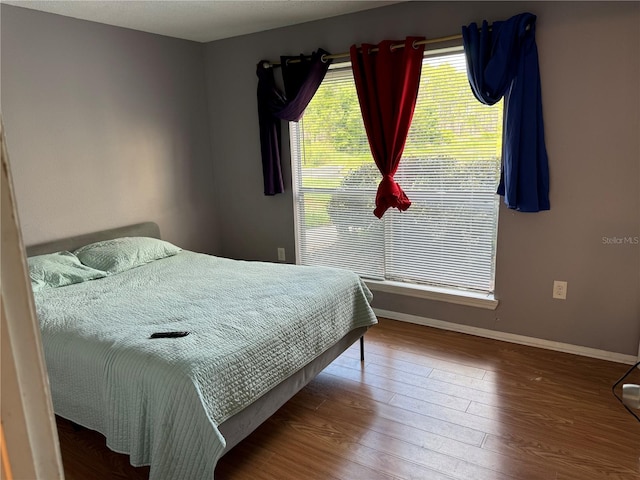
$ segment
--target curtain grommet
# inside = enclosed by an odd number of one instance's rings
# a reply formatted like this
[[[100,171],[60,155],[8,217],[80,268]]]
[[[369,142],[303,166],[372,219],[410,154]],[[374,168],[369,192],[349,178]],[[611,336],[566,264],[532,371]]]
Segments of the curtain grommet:
[[[417,50],[418,48],[417,42],[415,39],[412,43],[412,48]]]
[[[322,54],[320,58],[321,62],[323,63],[327,63],[328,61],[327,55],[326,54]]]

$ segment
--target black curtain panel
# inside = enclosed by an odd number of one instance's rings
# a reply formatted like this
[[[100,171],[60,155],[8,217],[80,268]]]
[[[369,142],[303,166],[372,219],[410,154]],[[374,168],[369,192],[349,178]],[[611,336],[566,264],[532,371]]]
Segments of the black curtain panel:
[[[319,49],[310,56],[281,57],[281,65],[284,88],[284,93],[276,86],[273,69],[267,61],[262,61],[257,64],[258,87],[257,92],[261,150],[265,195],[275,195],[284,191],[280,154],[281,146],[281,120],[298,121],[323,80],[329,67],[331,61],[325,58],[328,52]]]
[[[536,16],[530,13],[524,13],[515,16],[506,21],[495,22],[490,27],[485,20],[480,30],[475,23],[462,27],[463,43],[467,61],[469,81],[474,95],[480,102],[490,105],[495,104],[504,96],[504,123],[501,178],[497,193],[503,196],[506,205],[510,208],[525,212],[536,212],[549,209],[549,170],[544,135],[538,55],[535,39]]]

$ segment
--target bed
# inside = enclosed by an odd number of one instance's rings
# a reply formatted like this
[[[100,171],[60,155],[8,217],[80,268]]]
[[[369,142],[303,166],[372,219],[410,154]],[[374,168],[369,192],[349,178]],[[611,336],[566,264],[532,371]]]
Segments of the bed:
[[[354,273],[336,269],[232,260],[178,249],[151,261],[128,254],[143,264],[112,271],[97,268],[112,260],[113,243],[148,239],[155,247],[161,244],[159,228],[155,223],[144,223],[27,247],[30,264],[60,251],[77,252],[83,267],[107,273],[88,280],[56,288],[33,286],[55,414],[105,435],[109,449],[129,455],[133,466],[150,465],[150,479],[212,479],[218,459],[254,430],[322,370],[378,321],[370,306],[371,292]],[[151,333],[189,330],[189,335],[178,338],[149,339]],[[92,247],[111,244],[108,255]]]

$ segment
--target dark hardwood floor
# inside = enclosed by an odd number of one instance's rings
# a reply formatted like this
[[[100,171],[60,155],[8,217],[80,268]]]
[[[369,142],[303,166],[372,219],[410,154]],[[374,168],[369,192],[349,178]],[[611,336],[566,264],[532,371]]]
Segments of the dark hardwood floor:
[[[640,479],[640,424],[615,400],[609,388],[629,367],[625,365],[486,339],[383,319],[366,335],[366,363],[361,365],[357,342],[254,433],[221,459],[216,470],[216,480],[265,479],[376,479],[563,480]],[[107,451],[103,436],[87,430],[75,430],[68,421],[57,419],[67,480],[104,479],[148,479],[149,468],[131,468],[127,457]],[[640,372],[636,371],[629,380],[640,384]]]

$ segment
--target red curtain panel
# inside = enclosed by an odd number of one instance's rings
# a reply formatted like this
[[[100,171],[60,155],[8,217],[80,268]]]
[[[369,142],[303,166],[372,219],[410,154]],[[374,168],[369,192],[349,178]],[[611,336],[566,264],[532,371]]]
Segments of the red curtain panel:
[[[424,44],[416,45],[424,37],[406,37],[403,48],[391,48],[403,42],[386,40],[377,45],[364,44],[359,48],[355,45],[351,46],[350,54],[357,92],[364,123],[373,157],[383,177],[378,187],[374,214],[380,219],[391,206],[405,212],[411,204],[402,188],[393,180],[403,152],[408,131],[411,124],[419,86],[424,49]]]

